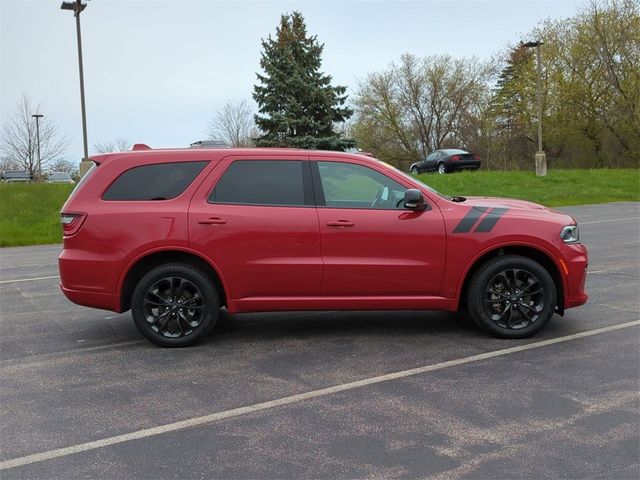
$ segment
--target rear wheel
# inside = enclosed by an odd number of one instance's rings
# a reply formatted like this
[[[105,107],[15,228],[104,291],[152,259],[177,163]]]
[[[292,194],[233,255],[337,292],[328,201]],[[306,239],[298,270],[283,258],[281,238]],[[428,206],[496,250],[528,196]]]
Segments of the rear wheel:
[[[446,167],[444,163],[439,163],[437,169],[438,173],[442,175],[446,174],[447,172]]]
[[[148,340],[165,347],[182,347],[192,345],[209,333],[215,324],[219,313],[219,296],[208,278],[200,271],[186,264],[167,264],[153,269],[142,277],[135,289],[132,298],[132,314],[135,325]]]
[[[511,255],[496,258],[487,262],[478,269],[471,280],[467,295],[467,302],[472,319],[482,329],[499,337],[506,338],[525,338],[538,332],[549,322],[555,311],[557,296],[555,284],[547,270],[538,263],[526,257]]]

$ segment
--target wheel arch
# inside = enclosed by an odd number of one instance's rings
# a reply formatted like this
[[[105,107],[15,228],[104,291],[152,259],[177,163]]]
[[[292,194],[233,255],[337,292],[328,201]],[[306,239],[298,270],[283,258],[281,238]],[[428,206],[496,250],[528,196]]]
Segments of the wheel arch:
[[[561,273],[560,268],[554,259],[553,255],[537,246],[526,245],[522,244],[508,245],[498,246],[488,251],[484,252],[474,260],[464,273],[458,295],[460,302],[465,302],[470,282],[478,268],[489,260],[500,256],[509,255],[518,255],[529,258],[539,263],[548,271],[552,278],[556,287],[557,299],[556,311],[562,315],[564,312],[564,306],[565,300],[564,293],[566,289],[565,279]]]
[[[191,250],[179,248],[172,248],[150,251],[145,253],[137,257],[128,264],[121,277],[118,290],[120,300],[119,311],[122,312],[129,310],[131,306],[131,299],[135,286],[145,273],[158,266],[169,263],[183,263],[194,267],[202,271],[212,282],[220,296],[220,306],[226,306],[229,296],[223,278],[218,270],[210,260]]]

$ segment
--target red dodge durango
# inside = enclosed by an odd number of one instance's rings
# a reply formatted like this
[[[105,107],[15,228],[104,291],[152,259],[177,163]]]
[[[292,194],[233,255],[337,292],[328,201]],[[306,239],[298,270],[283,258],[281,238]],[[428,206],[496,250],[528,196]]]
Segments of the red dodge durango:
[[[587,249],[580,243],[577,224],[572,217],[530,202],[500,198],[443,196],[413,177],[369,156],[336,152],[283,149],[176,149],[158,150],[144,149],[92,157],[94,163],[61,210],[65,246],[59,258],[61,287],[66,297],[77,304],[120,312],[131,310],[135,325],[148,340],[164,346],[188,346],[199,340],[212,329],[223,305],[230,313],[299,310],[435,310],[456,311],[464,305],[474,322],[485,331],[504,338],[522,338],[539,332],[554,314],[586,303]]]

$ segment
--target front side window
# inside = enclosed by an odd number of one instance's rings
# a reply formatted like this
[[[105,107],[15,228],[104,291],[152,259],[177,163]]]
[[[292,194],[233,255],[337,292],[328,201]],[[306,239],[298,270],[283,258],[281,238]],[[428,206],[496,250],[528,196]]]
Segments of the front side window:
[[[112,183],[103,195],[103,200],[122,201],[168,200],[182,194],[209,162],[203,161],[196,162],[181,162],[154,164],[135,167],[124,172]]]
[[[430,161],[435,160],[438,154],[438,152],[433,152],[425,159],[428,161]]]
[[[260,205],[281,206],[303,206],[311,202],[305,202],[305,193],[303,177],[303,162],[298,160],[239,160],[233,162],[218,181],[209,198],[209,202],[214,203]]]
[[[355,164],[339,162],[319,162],[317,164],[326,207],[339,208],[386,209],[402,209],[404,194],[406,187],[373,169]]]

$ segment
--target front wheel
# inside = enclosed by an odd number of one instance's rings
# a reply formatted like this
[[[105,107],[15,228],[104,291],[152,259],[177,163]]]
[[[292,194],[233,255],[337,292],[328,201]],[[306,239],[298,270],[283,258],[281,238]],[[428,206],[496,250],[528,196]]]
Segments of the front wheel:
[[[444,163],[439,163],[437,169],[438,173],[442,175],[446,174],[447,172],[446,167]]]
[[[192,345],[211,331],[217,319],[220,307],[218,294],[208,278],[203,273],[189,265],[176,263],[159,266],[143,276],[133,292],[131,309],[134,322],[139,330],[148,340],[165,347],[182,347]]]
[[[557,296],[555,284],[548,271],[542,266],[530,258],[512,255],[495,258],[482,265],[475,273],[471,280],[467,295],[467,302],[472,319],[480,328],[501,338],[524,338],[536,334],[549,322],[555,311]]]
[[[411,166],[410,172],[415,175],[419,174],[419,171],[417,167],[413,166],[412,168]]]

